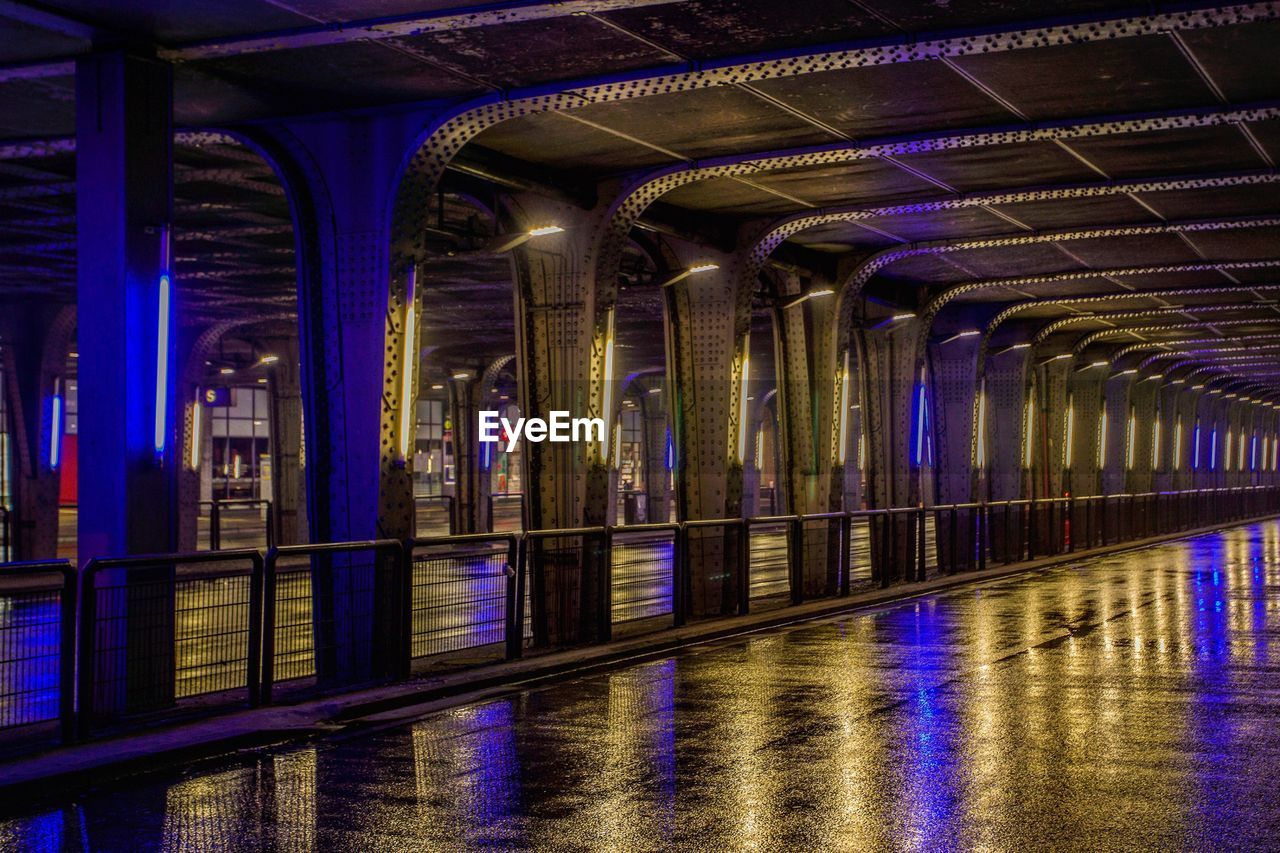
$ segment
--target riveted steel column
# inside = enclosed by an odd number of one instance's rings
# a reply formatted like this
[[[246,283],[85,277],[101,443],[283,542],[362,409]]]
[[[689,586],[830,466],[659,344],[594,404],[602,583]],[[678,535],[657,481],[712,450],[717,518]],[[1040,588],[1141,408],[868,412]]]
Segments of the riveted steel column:
[[[936,444],[933,470],[936,501],[943,504],[971,502],[974,496],[974,431],[977,412],[974,393],[977,386],[978,358],[981,347],[981,336],[969,336],[947,340],[950,335],[943,330],[934,332],[933,341],[927,348],[929,367],[928,374],[932,390],[931,406]],[[940,566],[967,565],[967,555],[972,553],[972,525],[966,511],[963,515],[944,515],[936,520],[936,543],[927,542],[925,547],[936,548]]]
[[[651,523],[664,523],[669,520],[672,507],[672,495],[670,471],[668,467],[668,449],[669,421],[667,409],[667,399],[669,395],[669,387],[660,387],[659,393],[649,393],[640,402],[644,429],[646,512],[646,520]]]
[[[1105,442],[1105,454],[1100,472],[1101,494],[1122,494],[1126,492],[1126,474],[1128,426],[1130,411],[1130,395],[1132,380],[1126,376],[1118,376],[1103,382],[1106,417],[1106,434],[1101,436],[1099,440]]]
[[[665,324],[667,344],[667,369],[674,443],[677,511],[681,520],[740,518],[743,510],[743,464],[746,454],[747,424],[739,420],[751,410],[742,395],[752,395],[755,386],[750,384],[749,345],[751,283],[743,282],[740,258],[702,250],[677,240],[666,241],[673,254],[672,265],[687,269],[703,263],[718,263],[718,269],[687,276],[665,288]],[[738,543],[735,531],[716,528],[695,528],[689,530],[689,615],[697,617],[735,611],[737,604],[734,572]]]
[[[833,422],[838,418],[836,399],[842,392],[841,365],[834,372],[829,369],[835,358],[835,300],[829,297],[801,298],[805,292],[834,289],[832,283],[819,280],[802,281],[795,273],[778,276],[778,304],[773,308],[776,371],[783,466],[789,511],[796,514],[822,513],[841,509],[840,493],[832,488],[833,450]],[[804,597],[836,594],[839,582],[839,526],[836,522],[802,524],[797,540],[804,552],[796,563]]]
[[[513,237],[554,225],[564,230],[530,238],[512,251],[516,291],[516,357],[521,415],[527,418],[550,418],[553,411],[567,411],[571,418],[601,418],[605,423],[604,436],[570,443],[526,442],[523,447],[528,521],[531,529],[556,529],[607,524],[610,493],[611,426],[621,390],[615,378],[612,305],[599,303],[596,266],[604,210],[587,211],[543,198],[524,194],[505,198],[500,218],[505,231]],[[585,536],[574,540],[540,540],[531,547],[535,616],[542,608],[550,644],[560,645],[592,640],[598,627],[603,559],[602,537]]]
[[[454,532],[461,534],[489,532],[490,528],[490,471],[483,458],[486,451],[479,441],[478,419],[484,393],[483,382],[479,376],[465,379],[453,379],[450,383],[449,397],[453,436],[455,472],[455,492],[452,507],[454,515]],[[492,454],[496,445],[490,445],[487,452]]]
[[[1153,435],[1158,408],[1158,382],[1154,380],[1145,380],[1140,377],[1130,387],[1129,401],[1134,415],[1133,449],[1132,458],[1125,460],[1128,465],[1125,490],[1130,493],[1139,494],[1151,491],[1154,483],[1153,452],[1154,444]],[[1129,452],[1126,445],[1126,457]]]

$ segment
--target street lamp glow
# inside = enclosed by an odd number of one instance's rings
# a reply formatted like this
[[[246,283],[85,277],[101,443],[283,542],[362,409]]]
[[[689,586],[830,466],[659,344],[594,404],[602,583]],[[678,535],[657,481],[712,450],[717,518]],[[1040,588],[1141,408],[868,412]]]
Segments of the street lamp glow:
[[[956,333],[940,342],[942,344],[946,344],[959,339],[975,336],[981,334],[980,330],[974,329],[967,329]]]
[[[536,237],[545,236],[553,234],[562,233],[565,229],[559,225],[549,224],[548,225],[536,227],[531,229],[527,232],[530,237]]]
[[[820,297],[832,295],[835,291],[827,287],[822,289],[813,290],[783,305],[784,309],[796,306],[810,299]]]
[[[260,364],[264,365],[268,365],[273,364],[279,361],[279,356],[275,355],[264,355],[260,360]]]
[[[703,263],[691,266],[689,269],[689,274],[697,274],[705,272],[712,271],[719,269],[719,265],[715,263]]]

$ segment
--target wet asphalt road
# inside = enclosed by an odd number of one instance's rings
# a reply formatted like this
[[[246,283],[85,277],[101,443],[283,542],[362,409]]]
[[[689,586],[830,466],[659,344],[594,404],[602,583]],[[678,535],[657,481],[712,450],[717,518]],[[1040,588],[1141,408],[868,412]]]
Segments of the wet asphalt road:
[[[234,758],[181,773],[136,778],[0,824],[0,849],[251,849],[454,850],[482,846],[544,849],[993,849],[1269,848],[1280,845],[1280,524],[1266,523],[1011,580],[974,586],[785,630],[711,644],[673,657],[457,708],[406,726],[325,744]]]

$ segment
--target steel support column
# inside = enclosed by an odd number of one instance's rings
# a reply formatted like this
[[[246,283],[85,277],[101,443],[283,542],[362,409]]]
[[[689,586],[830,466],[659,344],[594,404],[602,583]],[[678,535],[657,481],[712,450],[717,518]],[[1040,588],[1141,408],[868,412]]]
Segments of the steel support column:
[[[479,440],[478,418],[485,392],[485,382],[481,377],[471,376],[465,379],[454,378],[450,383],[449,398],[453,440],[455,472],[455,492],[452,507],[454,515],[454,532],[461,534],[489,532],[492,521],[489,516],[490,470],[487,460],[492,458],[496,445],[482,445]]]
[[[279,359],[270,366],[268,377],[268,389],[270,400],[270,440],[272,471],[272,522],[274,543],[278,545],[302,544],[307,541],[306,494],[303,466],[303,450],[304,446],[299,344],[296,336],[265,341],[267,352]]]

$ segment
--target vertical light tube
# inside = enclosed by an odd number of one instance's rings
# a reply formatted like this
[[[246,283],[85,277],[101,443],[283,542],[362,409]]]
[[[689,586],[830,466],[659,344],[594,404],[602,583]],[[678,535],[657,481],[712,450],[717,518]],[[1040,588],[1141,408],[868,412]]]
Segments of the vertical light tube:
[[[918,385],[917,398],[916,425],[916,443],[914,457],[915,464],[918,466],[922,464],[924,453],[926,407],[927,407],[926,389],[922,380]]]
[[[1272,441],[1271,456],[1271,471],[1280,470],[1280,436],[1275,436]]]
[[[1152,441],[1152,459],[1151,463],[1153,471],[1158,471],[1160,467],[1161,433],[1161,420],[1158,414],[1153,422]]]
[[[1172,468],[1175,471],[1179,469],[1181,461],[1182,432],[1183,432],[1181,416],[1177,415],[1175,422]]]
[[[1024,415],[1024,447],[1023,462],[1024,468],[1031,469],[1034,453],[1034,432],[1035,396],[1033,388],[1028,397]]]
[[[64,405],[60,381],[55,380],[54,391],[51,402],[50,440],[49,463],[51,470],[58,470],[61,460],[61,449],[63,429]]]
[[[407,463],[410,455],[410,442],[414,420],[413,381],[416,365],[416,290],[417,264],[409,266],[406,283],[405,306],[405,315],[402,333],[404,338],[401,370],[399,447],[401,459]]]
[[[1071,469],[1073,464],[1074,436],[1074,400],[1073,395],[1069,397],[1066,418],[1064,446],[1064,466],[1067,470]]]
[[[613,468],[620,471],[621,463],[621,437],[622,425],[620,417],[615,424],[613,439]]]
[[[745,460],[747,428],[747,401],[749,381],[749,335],[744,339],[738,420],[737,462],[741,463]]]
[[[1217,430],[1216,423],[1211,432],[1211,441],[1209,459],[1209,468],[1211,471],[1216,469],[1216,465],[1217,459],[1216,455],[1217,439]]]
[[[986,410],[985,377],[979,393],[977,407],[978,409],[975,428],[976,432],[976,464],[980,469],[986,467]]]
[[[1231,471],[1232,443],[1232,432],[1228,429],[1225,433],[1225,438],[1223,464],[1223,471]]]
[[[1134,466],[1136,422],[1136,417],[1132,406],[1126,429],[1126,458],[1125,462],[1126,470],[1132,470]]]
[[[192,415],[191,419],[192,429],[188,466],[191,471],[199,471],[201,466],[202,414],[201,391],[197,388],[195,398],[192,404]]]
[[[1198,470],[1200,463],[1201,429],[1198,417],[1193,430],[1193,442],[1192,465],[1192,470]]]
[[[1244,471],[1244,464],[1245,448],[1246,444],[1244,431],[1241,428],[1238,438],[1237,462],[1236,469],[1240,471]]]
[[[842,467],[845,463],[847,452],[847,434],[848,414],[850,406],[849,399],[849,386],[850,382],[849,369],[849,355],[847,351],[844,355],[843,366],[840,377],[839,402],[838,461]]]
[[[606,322],[604,353],[603,382],[603,419],[606,424],[613,417],[614,333],[614,309],[610,309]],[[603,432],[600,447],[600,463],[608,464],[610,435],[607,427]]]
[[[1250,471],[1257,471],[1257,453],[1258,447],[1257,436],[1256,433],[1251,437],[1250,462]]]
[[[866,435],[864,430],[860,430],[858,454],[858,467],[860,471],[865,472],[866,468]]]
[[[762,470],[762,466],[764,449],[764,429],[758,429],[757,432],[755,446],[755,467],[757,471]]]
[[[1101,471],[1105,469],[1107,449],[1108,417],[1104,400],[1102,412],[1100,416],[1097,461],[1098,470]]]
[[[170,276],[166,273],[160,276],[159,285],[157,344],[156,365],[154,447],[157,456],[163,455],[166,442],[166,411],[168,379],[170,308]]]

